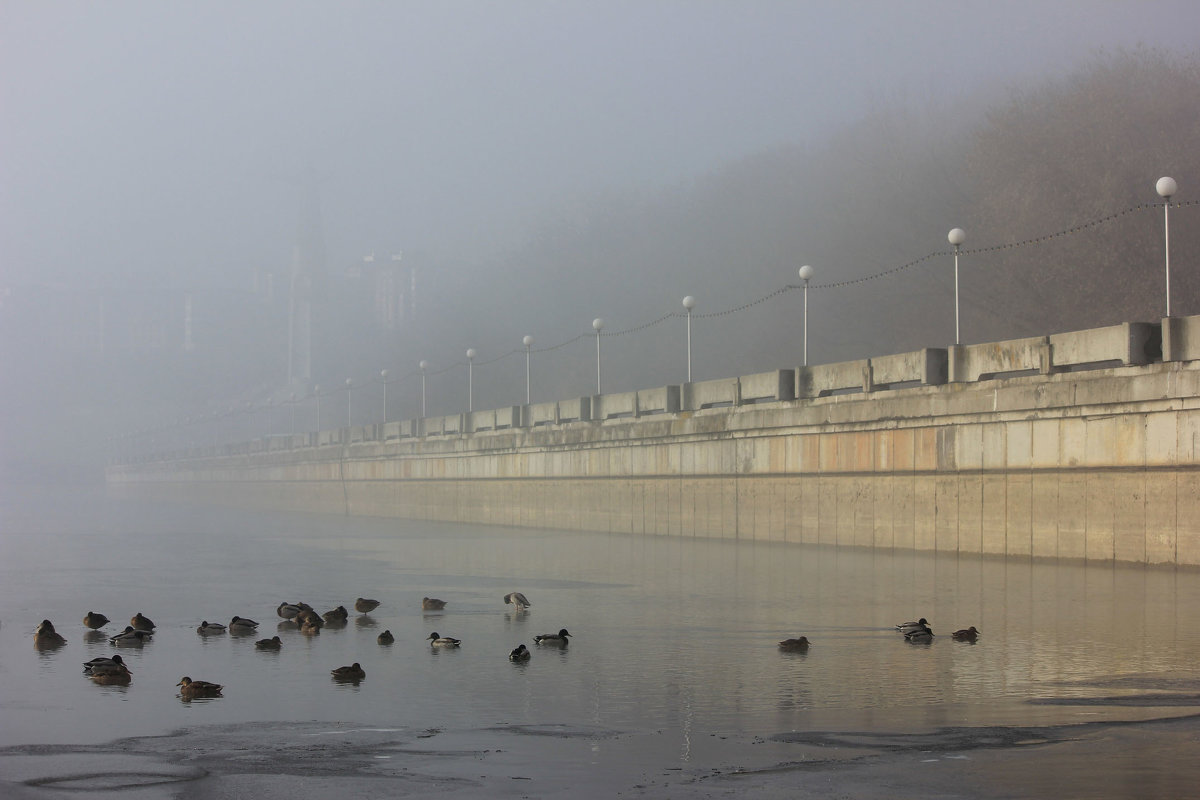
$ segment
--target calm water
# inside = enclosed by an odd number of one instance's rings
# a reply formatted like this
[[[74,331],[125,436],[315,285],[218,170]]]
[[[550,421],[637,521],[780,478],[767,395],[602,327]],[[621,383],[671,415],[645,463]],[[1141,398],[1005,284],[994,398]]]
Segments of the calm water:
[[[0,745],[87,743],[168,732],[185,726],[255,722],[343,721],[361,725],[470,730],[499,725],[561,725],[654,733],[662,762],[689,764],[712,737],[814,730],[927,730],[946,725],[1032,725],[1103,719],[1145,719],[1194,712],[1194,708],[1089,702],[1101,698],[1195,690],[1200,673],[1200,573],[1153,569],[1039,564],[716,541],[474,527],[419,522],[196,509],[121,501],[86,492],[72,495],[23,494],[4,498],[0,519]],[[279,602],[302,600],[323,611],[362,595],[383,601],[377,612],[311,638],[283,629],[281,653],[258,652],[253,637],[199,637],[194,628],[204,619],[228,623],[233,614],[258,619],[262,636],[275,635]],[[117,632],[139,610],[157,622],[158,633],[144,649],[120,649],[135,675],[130,687],[97,687],[81,675],[81,661],[115,652],[105,637],[90,638],[80,620],[89,609],[111,617],[107,632]],[[174,686],[184,674],[226,685],[224,699],[184,704]],[[926,616],[939,636],[929,646],[907,644],[891,625]],[[51,619],[70,643],[48,653],[33,648],[32,630],[43,617]],[[358,660],[368,675],[358,686],[331,683],[329,669]],[[531,637],[565,627],[576,637],[565,651],[534,647]],[[777,640],[803,634],[813,642],[807,655],[780,653]],[[433,631],[464,640],[458,651],[434,651],[424,639]],[[975,645],[950,641],[949,632],[973,624],[984,634]],[[511,590],[524,591],[534,606],[523,614],[500,600]],[[509,664],[506,653],[523,641],[535,652],[527,665]],[[449,601],[442,613],[421,612],[426,594]],[[375,643],[384,628],[396,636],[391,648]]]

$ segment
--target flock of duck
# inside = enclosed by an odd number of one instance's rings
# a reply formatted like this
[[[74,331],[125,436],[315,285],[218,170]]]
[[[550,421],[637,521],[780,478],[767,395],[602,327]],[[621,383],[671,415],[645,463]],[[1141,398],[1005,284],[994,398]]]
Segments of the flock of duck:
[[[343,605],[319,615],[309,604],[282,602],[276,610],[281,626],[293,627],[306,636],[318,635],[324,626],[345,626],[350,613]],[[97,657],[83,664],[83,671],[93,682],[103,685],[130,685],[133,675],[119,653],[108,657]],[[113,646],[141,646],[152,638],[156,624],[139,612],[121,632],[108,637]],[[204,637],[225,634],[243,636],[256,634],[259,622],[235,615],[228,625],[204,620],[195,629],[198,634]],[[180,696],[185,700],[221,697],[224,686],[184,676],[177,684]],[[41,622],[34,634],[35,645],[40,649],[53,649],[66,644],[66,639],[56,631],[51,621],[47,619]],[[367,676],[359,662],[331,669],[334,681],[359,682]],[[557,632],[533,636],[534,642],[538,646],[567,647],[571,634],[564,628]],[[435,631],[426,638],[432,648],[457,648],[462,644],[460,639],[441,635]],[[83,619],[84,625],[96,632],[111,622],[105,615],[90,610]],[[522,592],[511,592],[502,599],[522,612],[532,605]],[[359,614],[369,614],[381,605],[380,600],[358,597],[353,605]],[[255,648],[262,650],[281,650],[283,640],[277,635],[255,641]],[[532,655],[523,642],[509,653],[508,659],[515,662],[528,661]],[[446,600],[424,597],[421,604],[424,611],[440,611],[446,609]],[[377,635],[378,645],[391,645],[395,640],[389,629]]]
[[[903,634],[906,641],[916,644],[923,644],[932,642],[934,635],[926,618],[922,617],[918,620],[906,622],[895,625],[895,629]],[[778,645],[781,650],[792,652],[807,652],[811,642],[804,636],[779,641]],[[951,634],[951,638],[956,641],[975,642],[981,634],[973,625],[968,628],[957,630]]]

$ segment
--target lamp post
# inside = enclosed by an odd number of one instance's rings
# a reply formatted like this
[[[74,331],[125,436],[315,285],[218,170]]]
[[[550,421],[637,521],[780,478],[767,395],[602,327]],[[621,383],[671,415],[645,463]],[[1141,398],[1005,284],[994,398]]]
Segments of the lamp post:
[[[320,433],[321,427],[321,385],[315,384],[313,390],[314,396],[316,400],[316,431]]]
[[[295,392],[291,392],[289,397],[290,411],[290,432],[293,436],[296,432],[296,397]]]
[[[1157,181],[1156,190],[1159,195],[1164,198],[1164,235],[1165,269],[1166,311],[1166,316],[1171,317],[1170,296],[1169,236],[1169,205],[1171,197],[1178,191],[1177,183],[1173,178],[1164,176]]]
[[[388,377],[389,373],[387,369],[383,369],[380,373],[380,376],[383,387],[383,413],[382,420],[386,425],[387,421],[387,412],[388,410],[387,397]]]
[[[534,337],[531,335],[525,335],[522,340],[525,348],[526,362],[526,405],[531,404],[531,387],[530,358],[531,346],[534,342]]]
[[[345,384],[347,391],[347,428],[351,427],[352,394],[353,382],[351,378],[347,378]]]
[[[419,362],[419,366],[421,373],[421,417],[426,418],[426,371],[429,365],[426,360],[422,360]]]
[[[468,411],[473,413],[473,360],[477,354],[475,348],[469,348],[466,352],[466,356],[468,360]]]
[[[596,332],[597,375],[597,395],[602,394],[601,387],[601,352],[600,348],[601,332],[604,326],[604,321],[601,317],[593,320],[592,326]]]
[[[960,247],[965,241],[965,231],[960,228],[954,228],[949,231],[947,238],[954,248],[954,286],[955,308],[955,346],[961,344],[960,333],[959,294],[959,257]]]
[[[803,282],[803,365],[808,366],[808,360],[807,333],[808,327],[807,323],[808,309],[808,296],[809,282],[815,272],[812,266],[804,265],[799,268],[798,273]]]
[[[695,303],[695,298],[689,295],[682,298],[682,304],[686,311],[686,361],[687,369],[686,374],[688,383],[692,383],[692,357],[691,334],[691,313]]]

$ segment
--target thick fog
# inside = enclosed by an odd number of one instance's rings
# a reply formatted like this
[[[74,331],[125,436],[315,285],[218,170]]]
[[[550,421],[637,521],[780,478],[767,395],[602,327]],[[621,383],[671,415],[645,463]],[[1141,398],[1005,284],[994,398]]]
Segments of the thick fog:
[[[385,368],[390,420],[420,414],[419,360],[426,359],[429,415],[467,410],[467,348],[477,349],[472,385],[477,410],[525,402],[524,334],[532,334],[533,401],[591,394],[596,389],[595,316],[614,334],[682,311],[681,297],[695,295],[694,364],[696,380],[797,365],[800,359],[800,291],[793,289],[744,311],[708,318],[798,282],[796,267],[815,265],[809,344],[816,362],[952,343],[952,286],[925,265],[847,287],[828,286],[890,270],[946,247],[945,231],[962,224],[975,243],[1000,244],[1051,231],[972,227],[966,200],[987,195],[974,128],[1022,105],[1018,95],[1118,53],[1153,53],[1193,70],[1200,9],[1194,2],[521,2],[34,3],[0,3],[0,449],[7,479],[82,472],[127,447],[177,447],[315,428],[314,385],[324,386],[322,428],[382,420]],[[1089,315],[1056,314],[978,283],[963,289],[969,341],[1162,314],[1134,292],[1125,308],[1100,297]],[[606,392],[684,381],[684,317],[676,315],[643,330],[602,338]],[[1182,167],[1167,144],[1094,208],[1056,209],[1065,225],[1154,199],[1153,180]],[[311,280],[307,305],[295,303],[296,270]],[[1186,200],[1200,179],[1176,173]],[[1036,207],[1013,220],[1051,219]],[[1190,142],[1167,129],[1146,134]],[[1078,167],[1104,174],[1106,162]]]

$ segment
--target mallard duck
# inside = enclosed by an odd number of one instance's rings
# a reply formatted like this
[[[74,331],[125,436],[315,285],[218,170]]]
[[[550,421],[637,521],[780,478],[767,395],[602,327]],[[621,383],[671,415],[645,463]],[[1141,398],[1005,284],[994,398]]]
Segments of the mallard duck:
[[[311,636],[320,634],[323,624],[319,622],[319,618],[305,620],[300,626],[299,630],[301,634]]]
[[[103,627],[111,621],[105,615],[90,611],[83,618],[84,625],[89,628],[95,630]]]
[[[258,640],[255,644],[256,648],[262,650],[280,650],[282,643],[280,637],[277,635],[271,638]]]
[[[136,629],[131,625],[125,628],[122,632],[108,638],[110,643],[117,646],[139,646],[150,640],[153,635],[152,631]]]
[[[980,632],[973,626],[966,629],[962,629],[955,631],[951,634],[952,639],[959,641],[975,641],[980,634]]]
[[[509,653],[509,660],[514,662],[527,661],[531,659],[531,653],[523,643]]]
[[[787,651],[807,651],[810,644],[809,640],[804,636],[797,638],[790,638],[778,642],[779,649]]]
[[[348,666],[342,666],[331,670],[331,675],[335,680],[352,681],[358,681],[365,678],[365,672],[357,661],[353,664]]]
[[[431,647],[457,647],[461,644],[461,640],[450,637],[441,637],[436,631],[431,633],[428,639],[431,643]]]
[[[294,619],[294,622],[302,626],[306,624],[311,624],[317,627],[322,627],[325,623],[321,616],[311,609],[302,609]]]
[[[434,598],[424,597],[422,601],[422,608],[427,611],[434,610],[443,610],[446,605],[446,601]]]
[[[205,681],[194,681],[190,677],[184,676],[177,685],[180,689],[180,694],[184,699],[217,697],[222,695],[223,686],[213,683]]]
[[[565,646],[569,643],[567,638],[572,635],[565,628],[560,630],[557,634],[550,634],[536,635],[534,638],[536,644]]]
[[[98,657],[83,663],[83,672],[86,674],[92,674],[94,670],[99,669],[103,670],[115,667],[125,667],[124,661],[118,653],[111,657]]]
[[[912,621],[898,624],[894,627],[900,632],[906,634],[912,631],[922,629],[928,627],[928,621],[923,617],[916,621]]]
[[[205,620],[196,628],[198,634],[205,635],[224,634],[228,627],[219,623],[211,623]]]
[[[904,634],[906,641],[917,643],[926,643],[931,642],[934,635],[931,629],[926,624],[919,627],[905,632]]]
[[[93,677],[109,675],[116,675],[131,676],[130,671],[119,655],[115,655],[110,659],[94,659],[84,664],[84,674]]]
[[[230,632],[244,634],[253,633],[259,624],[258,622],[247,618],[243,618],[235,615],[232,618],[228,628]]]
[[[156,627],[154,622],[139,612],[133,617],[131,619],[130,623],[133,628],[140,630],[153,631]]]
[[[301,605],[282,602],[277,608],[277,615],[284,619],[294,619],[302,610]]]
[[[390,645],[394,643],[394,637],[389,630],[386,630],[377,636],[377,643],[381,645]]]
[[[334,624],[345,623],[348,619],[349,614],[347,610],[343,605],[326,612],[323,616],[325,624]]]
[[[110,671],[88,674],[89,679],[99,685],[107,685],[126,686],[131,683],[131,673],[127,671]]]
[[[49,648],[60,646],[66,643],[66,639],[62,635],[58,634],[50,620],[44,619],[38,626],[35,631],[34,637],[36,646]]]
[[[512,592],[505,595],[504,600],[505,604],[512,604],[516,606],[518,610],[529,608],[531,604],[521,592]]]
[[[360,597],[356,599],[354,607],[357,612],[362,613],[368,613],[376,609],[381,604],[380,601],[373,599]]]

